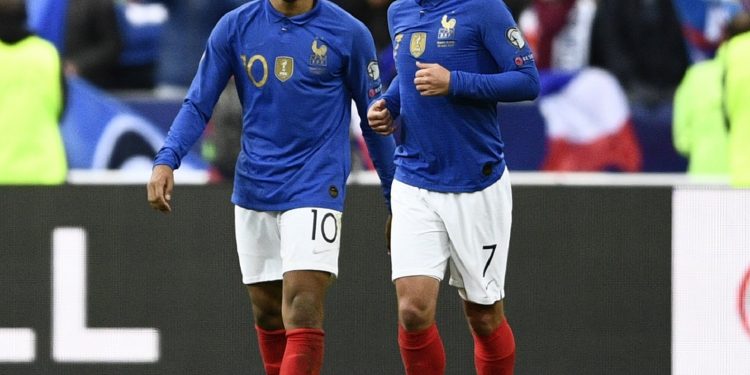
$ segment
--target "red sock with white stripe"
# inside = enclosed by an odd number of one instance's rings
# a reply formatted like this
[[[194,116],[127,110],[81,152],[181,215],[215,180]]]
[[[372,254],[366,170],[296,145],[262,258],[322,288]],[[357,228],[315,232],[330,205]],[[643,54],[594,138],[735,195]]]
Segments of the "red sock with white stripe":
[[[324,331],[320,329],[306,328],[286,330],[286,347],[280,373],[282,375],[319,375],[321,371],[324,351]]]
[[[261,355],[264,365],[265,370],[267,375],[279,375],[282,361],[284,355],[286,344],[286,332],[284,329],[278,330],[266,330],[256,326],[256,331]]]
[[[399,325],[398,341],[402,358],[406,371],[406,375],[444,375],[446,359],[443,344],[438,331],[437,327],[434,323],[432,326],[422,331],[413,332],[409,332]]]
[[[513,375],[515,356],[515,343],[512,331],[506,319],[495,331],[488,336],[480,336],[473,332],[475,347],[475,365],[478,375]]]

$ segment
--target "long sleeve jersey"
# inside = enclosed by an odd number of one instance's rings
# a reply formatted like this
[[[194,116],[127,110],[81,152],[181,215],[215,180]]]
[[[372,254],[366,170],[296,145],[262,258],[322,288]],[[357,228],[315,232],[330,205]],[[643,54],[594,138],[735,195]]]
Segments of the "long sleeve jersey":
[[[243,133],[241,139],[241,149],[236,168],[232,203],[245,208],[264,211],[280,211],[303,207],[318,207],[343,210],[346,182],[350,169],[349,125],[353,98],[363,120],[370,100],[380,97],[381,85],[373,40],[365,26],[335,5],[326,0],[318,0],[311,11],[292,17],[286,17],[273,8],[269,0],[254,0],[227,14],[218,22],[209,39],[205,53],[185,101],[171,128],[164,146],[156,157],[155,163],[177,168],[181,159],[201,135],[216,103],[230,76],[234,75],[237,89],[243,109]],[[364,121],[361,127],[372,158],[380,177],[387,200],[393,173],[393,155],[395,144],[391,137],[383,137],[374,133]]]
[[[482,190],[499,179],[505,170],[504,147],[498,121],[497,103],[535,99],[539,91],[539,80],[532,53],[526,44],[509,11],[501,0],[398,0],[389,8],[389,27],[393,43],[398,76],[385,95],[386,105],[392,115],[401,115],[400,141],[396,151],[396,180],[428,190],[443,192],[472,192]],[[450,71],[450,93],[446,96],[421,96],[414,83],[417,62],[436,63]]]

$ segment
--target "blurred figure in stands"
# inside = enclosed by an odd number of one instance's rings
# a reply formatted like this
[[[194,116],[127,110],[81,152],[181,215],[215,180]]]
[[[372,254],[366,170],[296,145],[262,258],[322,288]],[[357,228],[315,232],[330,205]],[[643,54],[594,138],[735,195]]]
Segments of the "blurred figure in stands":
[[[697,62],[713,58],[719,46],[723,42],[725,37],[724,32],[729,21],[741,11],[741,4],[736,0],[674,0],[674,5],[682,25],[683,34],[686,41],[692,62]]]
[[[121,49],[122,41],[120,34],[113,0],[67,0],[67,9],[65,23],[64,49],[62,53],[64,61],[64,67],[66,75],[77,75],[102,88],[110,88],[115,86],[115,68],[117,67]]]
[[[201,146],[202,156],[211,164],[210,175],[210,182],[233,181],[238,157],[241,151],[242,122],[243,118],[242,107],[233,76],[223,91],[215,107]]]
[[[740,103],[745,103],[744,108],[750,101],[750,94],[741,86],[734,86],[735,82],[742,85],[750,84],[750,82],[740,83],[743,74],[747,75],[747,60],[750,56],[746,52],[743,60],[740,39],[735,37],[750,31],[750,19],[747,14],[741,14],[730,23],[726,30],[726,38],[716,58],[698,63],[690,67],[675,94],[674,105],[673,137],[675,149],[681,154],[689,159],[688,172],[693,175],[706,175],[729,176],[731,160],[741,160],[750,148],[750,134],[745,134],[739,118],[731,120],[729,114],[730,102],[733,114],[739,113],[743,109]],[[744,167],[740,168],[750,172],[750,161],[746,161]],[[730,141],[733,132],[738,138]],[[730,146],[730,143],[742,144],[742,146]],[[734,121],[738,126],[732,127]],[[730,90],[733,96],[730,100]],[[732,82],[729,78],[737,80]]]
[[[161,2],[168,8],[169,18],[165,24],[161,42],[159,62],[157,70],[157,96],[180,99],[184,98],[191,83],[206,46],[206,42],[213,27],[223,15],[246,2],[242,0],[165,0]]]
[[[632,104],[656,107],[669,103],[690,62],[680,23],[671,0],[600,0],[596,12],[592,33],[591,64],[608,70],[614,74],[623,85]]]
[[[505,0],[506,5],[508,6],[514,19],[518,21],[520,17],[522,12],[531,4],[532,0]]]
[[[119,26],[123,40],[123,48],[115,74],[115,89],[137,89],[150,90],[154,88],[156,83],[156,68],[158,60],[162,32],[168,17],[168,11],[164,5],[143,0],[119,0],[116,7]]]
[[[335,2],[348,12],[361,21],[367,26],[373,36],[377,51],[379,52],[390,46],[390,37],[387,22],[387,11],[389,6],[394,0],[335,0]]]
[[[521,27],[534,49],[536,61],[539,69],[550,69],[570,71],[586,67],[589,63],[589,54],[593,20],[596,9],[596,0],[534,0],[533,7],[529,8],[521,18]]]
[[[534,0],[534,6],[539,22],[539,39],[537,43],[536,56],[537,65],[541,69],[551,69],[572,70],[584,68],[589,65],[589,50],[591,42],[591,28],[596,10],[596,1],[592,0]]]
[[[67,169],[66,157],[59,127],[59,120],[63,107],[63,89],[60,59],[54,45],[30,33],[26,27],[27,14],[24,0],[0,0],[0,61],[2,65],[0,72],[0,152],[0,184],[29,185],[43,184],[48,185],[65,183]]]
[[[736,36],[750,31],[750,21],[747,14],[743,14],[731,21],[726,30],[726,41],[716,58],[695,64],[689,68],[676,93],[674,101],[673,138],[675,147],[678,152],[689,159],[688,172],[693,175],[711,175],[728,176],[730,165],[730,125],[725,96],[728,83],[725,78],[731,65],[726,59],[729,42]],[[746,61],[741,61],[734,68],[745,69]],[[745,96],[745,103],[750,103],[750,97]],[[746,149],[750,151],[750,145],[745,145]]]

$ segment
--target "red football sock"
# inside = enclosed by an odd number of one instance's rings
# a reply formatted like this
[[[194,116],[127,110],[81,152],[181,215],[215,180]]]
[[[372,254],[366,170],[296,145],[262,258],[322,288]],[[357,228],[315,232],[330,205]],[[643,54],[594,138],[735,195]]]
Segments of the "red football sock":
[[[264,367],[267,375],[279,375],[282,359],[283,359],[286,345],[286,332],[284,329],[276,330],[265,330],[257,326],[256,327],[257,336]]]
[[[281,366],[280,375],[319,375],[321,371],[324,351],[324,331],[320,329],[304,328],[286,330],[286,348]]]
[[[473,332],[475,347],[475,364],[478,375],[513,375],[515,355],[515,343],[512,331],[506,320],[489,336],[480,336]]]
[[[406,375],[440,375],[444,374],[446,361],[443,343],[441,339],[436,325],[434,323],[432,326],[422,331],[414,332],[408,332],[399,324],[398,341],[402,358],[406,371]]]

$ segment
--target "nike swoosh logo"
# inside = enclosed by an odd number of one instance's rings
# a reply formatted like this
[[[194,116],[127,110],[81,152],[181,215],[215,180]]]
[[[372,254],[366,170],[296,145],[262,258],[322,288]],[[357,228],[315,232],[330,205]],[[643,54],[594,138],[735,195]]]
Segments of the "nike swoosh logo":
[[[320,254],[326,252],[328,252],[334,250],[333,248],[329,248],[325,249],[313,249],[313,254]]]

